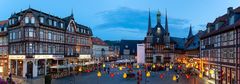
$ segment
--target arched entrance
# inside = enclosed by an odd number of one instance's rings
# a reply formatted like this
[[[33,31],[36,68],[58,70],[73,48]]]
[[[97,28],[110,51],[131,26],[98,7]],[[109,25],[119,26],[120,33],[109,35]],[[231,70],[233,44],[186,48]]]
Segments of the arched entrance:
[[[27,64],[27,75],[26,73],[27,78],[32,78],[33,76],[33,62],[32,61],[28,61]]]

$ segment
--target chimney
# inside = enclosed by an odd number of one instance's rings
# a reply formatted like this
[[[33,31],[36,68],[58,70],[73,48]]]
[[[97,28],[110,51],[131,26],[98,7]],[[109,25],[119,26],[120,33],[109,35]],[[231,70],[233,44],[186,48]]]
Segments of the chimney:
[[[233,11],[233,7],[229,7],[227,11],[227,14],[231,14]]]

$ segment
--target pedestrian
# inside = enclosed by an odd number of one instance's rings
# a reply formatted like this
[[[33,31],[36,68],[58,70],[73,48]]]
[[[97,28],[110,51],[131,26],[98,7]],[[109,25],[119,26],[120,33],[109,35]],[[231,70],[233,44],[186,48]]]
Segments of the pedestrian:
[[[107,69],[108,75],[110,71],[110,70],[109,66]]]
[[[179,80],[179,74],[177,74],[176,77],[176,81],[178,84]]]

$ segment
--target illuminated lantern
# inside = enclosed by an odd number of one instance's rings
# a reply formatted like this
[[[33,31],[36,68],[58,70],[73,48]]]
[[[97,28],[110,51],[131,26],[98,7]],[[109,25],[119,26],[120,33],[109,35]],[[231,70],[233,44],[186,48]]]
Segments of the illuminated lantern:
[[[139,68],[139,65],[137,65],[136,68]]]
[[[110,76],[112,79],[114,77],[114,73],[111,73]]]
[[[146,77],[150,77],[150,73],[149,70],[146,74]]]
[[[123,78],[127,78],[127,74],[125,72],[123,75]]]
[[[101,77],[101,72],[98,71],[97,76],[100,77]]]
[[[79,70],[79,72],[82,72],[82,67],[80,67]]]
[[[173,76],[172,80],[175,81],[176,81],[177,77],[176,79],[176,75],[173,75]]]
[[[210,70],[209,72],[210,74],[214,74],[214,70]]]
[[[173,68],[171,64],[169,67],[171,70]]]
[[[201,72],[199,75],[199,78],[202,78],[203,76]]]
[[[197,64],[195,68],[198,68],[198,66]]]
[[[105,68],[105,66],[107,65],[103,64],[103,68]]]
[[[154,65],[153,63],[152,68],[156,68],[155,63]]]
[[[122,69],[121,65],[119,68],[120,72]]]
[[[164,75],[162,74],[160,74],[160,78],[162,79]]]

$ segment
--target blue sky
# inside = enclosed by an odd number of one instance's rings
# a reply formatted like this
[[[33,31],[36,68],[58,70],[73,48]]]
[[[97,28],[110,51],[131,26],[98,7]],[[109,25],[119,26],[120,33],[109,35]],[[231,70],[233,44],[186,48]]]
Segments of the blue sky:
[[[91,27],[95,36],[99,37],[105,40],[110,40],[133,39],[138,39],[142,40],[146,34],[147,29],[148,15],[148,11],[150,7],[152,19],[152,26],[155,26],[156,22],[156,13],[159,8],[162,14],[162,23],[164,23],[165,9],[168,11],[170,35],[174,37],[186,37],[189,29],[189,25],[192,24],[193,28],[194,35],[199,30],[203,30],[208,22],[212,22],[217,17],[222,15],[227,12],[227,8],[231,6],[235,8],[240,6],[240,0],[0,0],[0,20],[4,20],[8,18],[12,13],[27,9],[29,5],[33,8],[48,13],[52,14],[56,16],[63,17],[67,16],[71,14],[71,10],[73,10],[75,19],[78,23]]]

